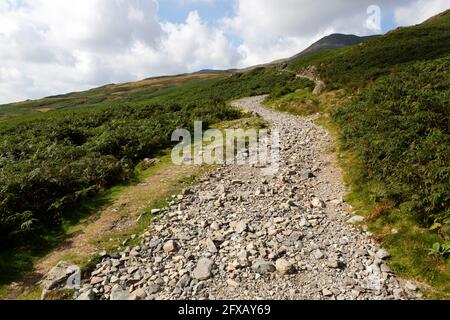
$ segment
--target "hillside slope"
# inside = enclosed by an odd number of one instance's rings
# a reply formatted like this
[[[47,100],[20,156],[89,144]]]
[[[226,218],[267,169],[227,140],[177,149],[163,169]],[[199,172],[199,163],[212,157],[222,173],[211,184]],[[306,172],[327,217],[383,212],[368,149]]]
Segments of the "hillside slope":
[[[212,80],[218,78],[222,78],[230,75],[230,72],[212,72],[200,72],[193,74],[188,74],[175,76],[155,77],[136,82],[117,84],[110,84],[82,92],[76,92],[52,96],[40,99],[0,105],[0,119],[24,114],[35,113],[46,113],[52,111],[75,108],[96,106],[104,104],[117,104],[147,99],[163,94],[164,90],[180,85],[197,81],[206,80]]]

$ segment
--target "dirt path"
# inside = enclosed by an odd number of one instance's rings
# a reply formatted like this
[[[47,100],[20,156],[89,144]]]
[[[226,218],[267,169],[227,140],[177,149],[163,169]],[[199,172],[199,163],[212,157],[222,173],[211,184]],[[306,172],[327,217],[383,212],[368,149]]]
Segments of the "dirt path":
[[[344,299],[398,299],[411,297],[385,263],[388,254],[377,246],[367,233],[360,231],[346,222],[350,217],[346,205],[343,201],[344,189],[340,171],[327,151],[332,142],[328,132],[313,123],[313,118],[301,118],[264,109],[261,105],[264,97],[252,97],[235,102],[234,106],[259,113],[280,133],[281,153],[280,171],[275,176],[263,177],[261,169],[251,165],[222,167],[210,174],[209,178],[184,194],[179,204],[174,206],[152,225],[142,245],[105,258],[81,289],[81,298],[114,299]]]

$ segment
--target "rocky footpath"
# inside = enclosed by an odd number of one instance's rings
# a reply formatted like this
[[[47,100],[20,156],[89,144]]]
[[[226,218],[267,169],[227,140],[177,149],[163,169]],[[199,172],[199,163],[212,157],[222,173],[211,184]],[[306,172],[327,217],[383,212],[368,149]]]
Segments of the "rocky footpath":
[[[103,259],[76,295],[79,300],[98,299],[108,300],[147,299],[342,299],[408,299],[421,297],[412,283],[405,284],[392,273],[386,263],[389,253],[379,247],[370,237],[369,233],[361,231],[352,224],[362,221],[349,215],[349,209],[342,199],[344,191],[340,173],[327,154],[331,139],[327,132],[313,123],[313,118],[300,118],[267,110],[260,106],[265,97],[253,97],[234,102],[235,106],[260,114],[271,124],[272,128],[280,131],[281,165],[279,173],[274,176],[263,176],[258,166],[222,166],[192,188],[180,194],[168,209],[154,211],[160,215],[142,237],[142,245],[114,254],[102,253]]]

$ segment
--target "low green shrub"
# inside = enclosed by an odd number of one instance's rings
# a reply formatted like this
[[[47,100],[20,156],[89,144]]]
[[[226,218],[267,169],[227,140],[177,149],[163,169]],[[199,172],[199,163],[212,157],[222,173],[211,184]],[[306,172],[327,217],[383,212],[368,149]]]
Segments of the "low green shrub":
[[[388,201],[413,213],[422,224],[427,226],[450,218],[450,132],[449,128],[450,118],[450,55],[445,58],[417,63],[380,79],[361,95],[335,113],[334,118],[341,129],[343,146],[355,152],[363,163],[360,180],[383,187],[373,191],[375,197],[379,202]]]

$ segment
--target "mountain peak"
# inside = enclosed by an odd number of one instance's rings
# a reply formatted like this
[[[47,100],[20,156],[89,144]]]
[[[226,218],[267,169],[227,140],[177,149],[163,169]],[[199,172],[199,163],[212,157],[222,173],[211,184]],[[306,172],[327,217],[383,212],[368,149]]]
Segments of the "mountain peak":
[[[348,34],[334,33],[323,38],[316,42],[306,49],[300,53],[291,58],[292,59],[298,58],[313,53],[324,50],[339,48],[350,46],[357,45],[371,39],[380,36],[378,35],[369,36],[361,37],[356,35]]]

